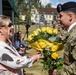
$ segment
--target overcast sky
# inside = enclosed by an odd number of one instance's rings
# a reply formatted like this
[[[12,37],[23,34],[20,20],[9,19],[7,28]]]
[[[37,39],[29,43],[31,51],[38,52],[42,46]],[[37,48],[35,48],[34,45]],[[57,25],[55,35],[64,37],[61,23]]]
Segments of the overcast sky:
[[[75,1],[76,3],[76,0],[40,0],[41,2],[44,6],[49,3],[52,3],[52,7],[57,7],[55,6],[59,3],[64,3],[68,1]]]

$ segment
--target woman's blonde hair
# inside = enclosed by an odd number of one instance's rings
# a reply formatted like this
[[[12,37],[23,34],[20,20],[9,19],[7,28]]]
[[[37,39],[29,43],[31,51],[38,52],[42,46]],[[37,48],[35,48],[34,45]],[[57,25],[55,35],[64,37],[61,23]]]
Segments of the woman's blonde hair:
[[[9,23],[11,22],[9,17],[4,15],[0,15],[0,27],[8,27]]]

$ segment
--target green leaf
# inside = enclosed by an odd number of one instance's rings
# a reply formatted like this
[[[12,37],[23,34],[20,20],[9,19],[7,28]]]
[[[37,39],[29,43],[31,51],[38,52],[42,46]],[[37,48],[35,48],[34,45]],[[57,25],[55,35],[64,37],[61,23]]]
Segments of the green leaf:
[[[55,69],[59,70],[62,69],[62,64],[56,67],[58,68]]]

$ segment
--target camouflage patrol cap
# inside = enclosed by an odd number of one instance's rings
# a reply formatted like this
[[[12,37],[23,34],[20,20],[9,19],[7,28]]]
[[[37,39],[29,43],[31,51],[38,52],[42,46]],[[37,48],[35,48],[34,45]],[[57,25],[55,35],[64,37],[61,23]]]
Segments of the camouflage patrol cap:
[[[71,8],[76,8],[76,2],[70,1],[72,2],[67,2],[63,4],[58,4],[57,7],[57,11],[58,13],[62,11],[65,11]]]

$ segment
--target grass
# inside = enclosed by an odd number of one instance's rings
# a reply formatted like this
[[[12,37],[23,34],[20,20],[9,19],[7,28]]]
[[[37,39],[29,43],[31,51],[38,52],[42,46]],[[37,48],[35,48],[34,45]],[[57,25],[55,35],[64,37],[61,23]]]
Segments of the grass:
[[[26,75],[48,75],[48,71],[43,70],[43,65],[41,64],[41,60],[38,60],[38,61],[34,63],[32,67],[28,68],[25,68]],[[28,56],[35,54],[36,54],[36,50],[32,49],[28,50],[26,50],[27,54],[24,54]],[[23,37],[26,31],[26,30],[25,26],[21,25],[20,24],[20,29],[22,32],[22,37]],[[29,29],[29,34],[37,28],[36,25],[31,25],[31,27]],[[63,51],[59,51],[60,56],[64,55],[63,54]],[[26,40],[28,38],[25,36],[24,40]]]

